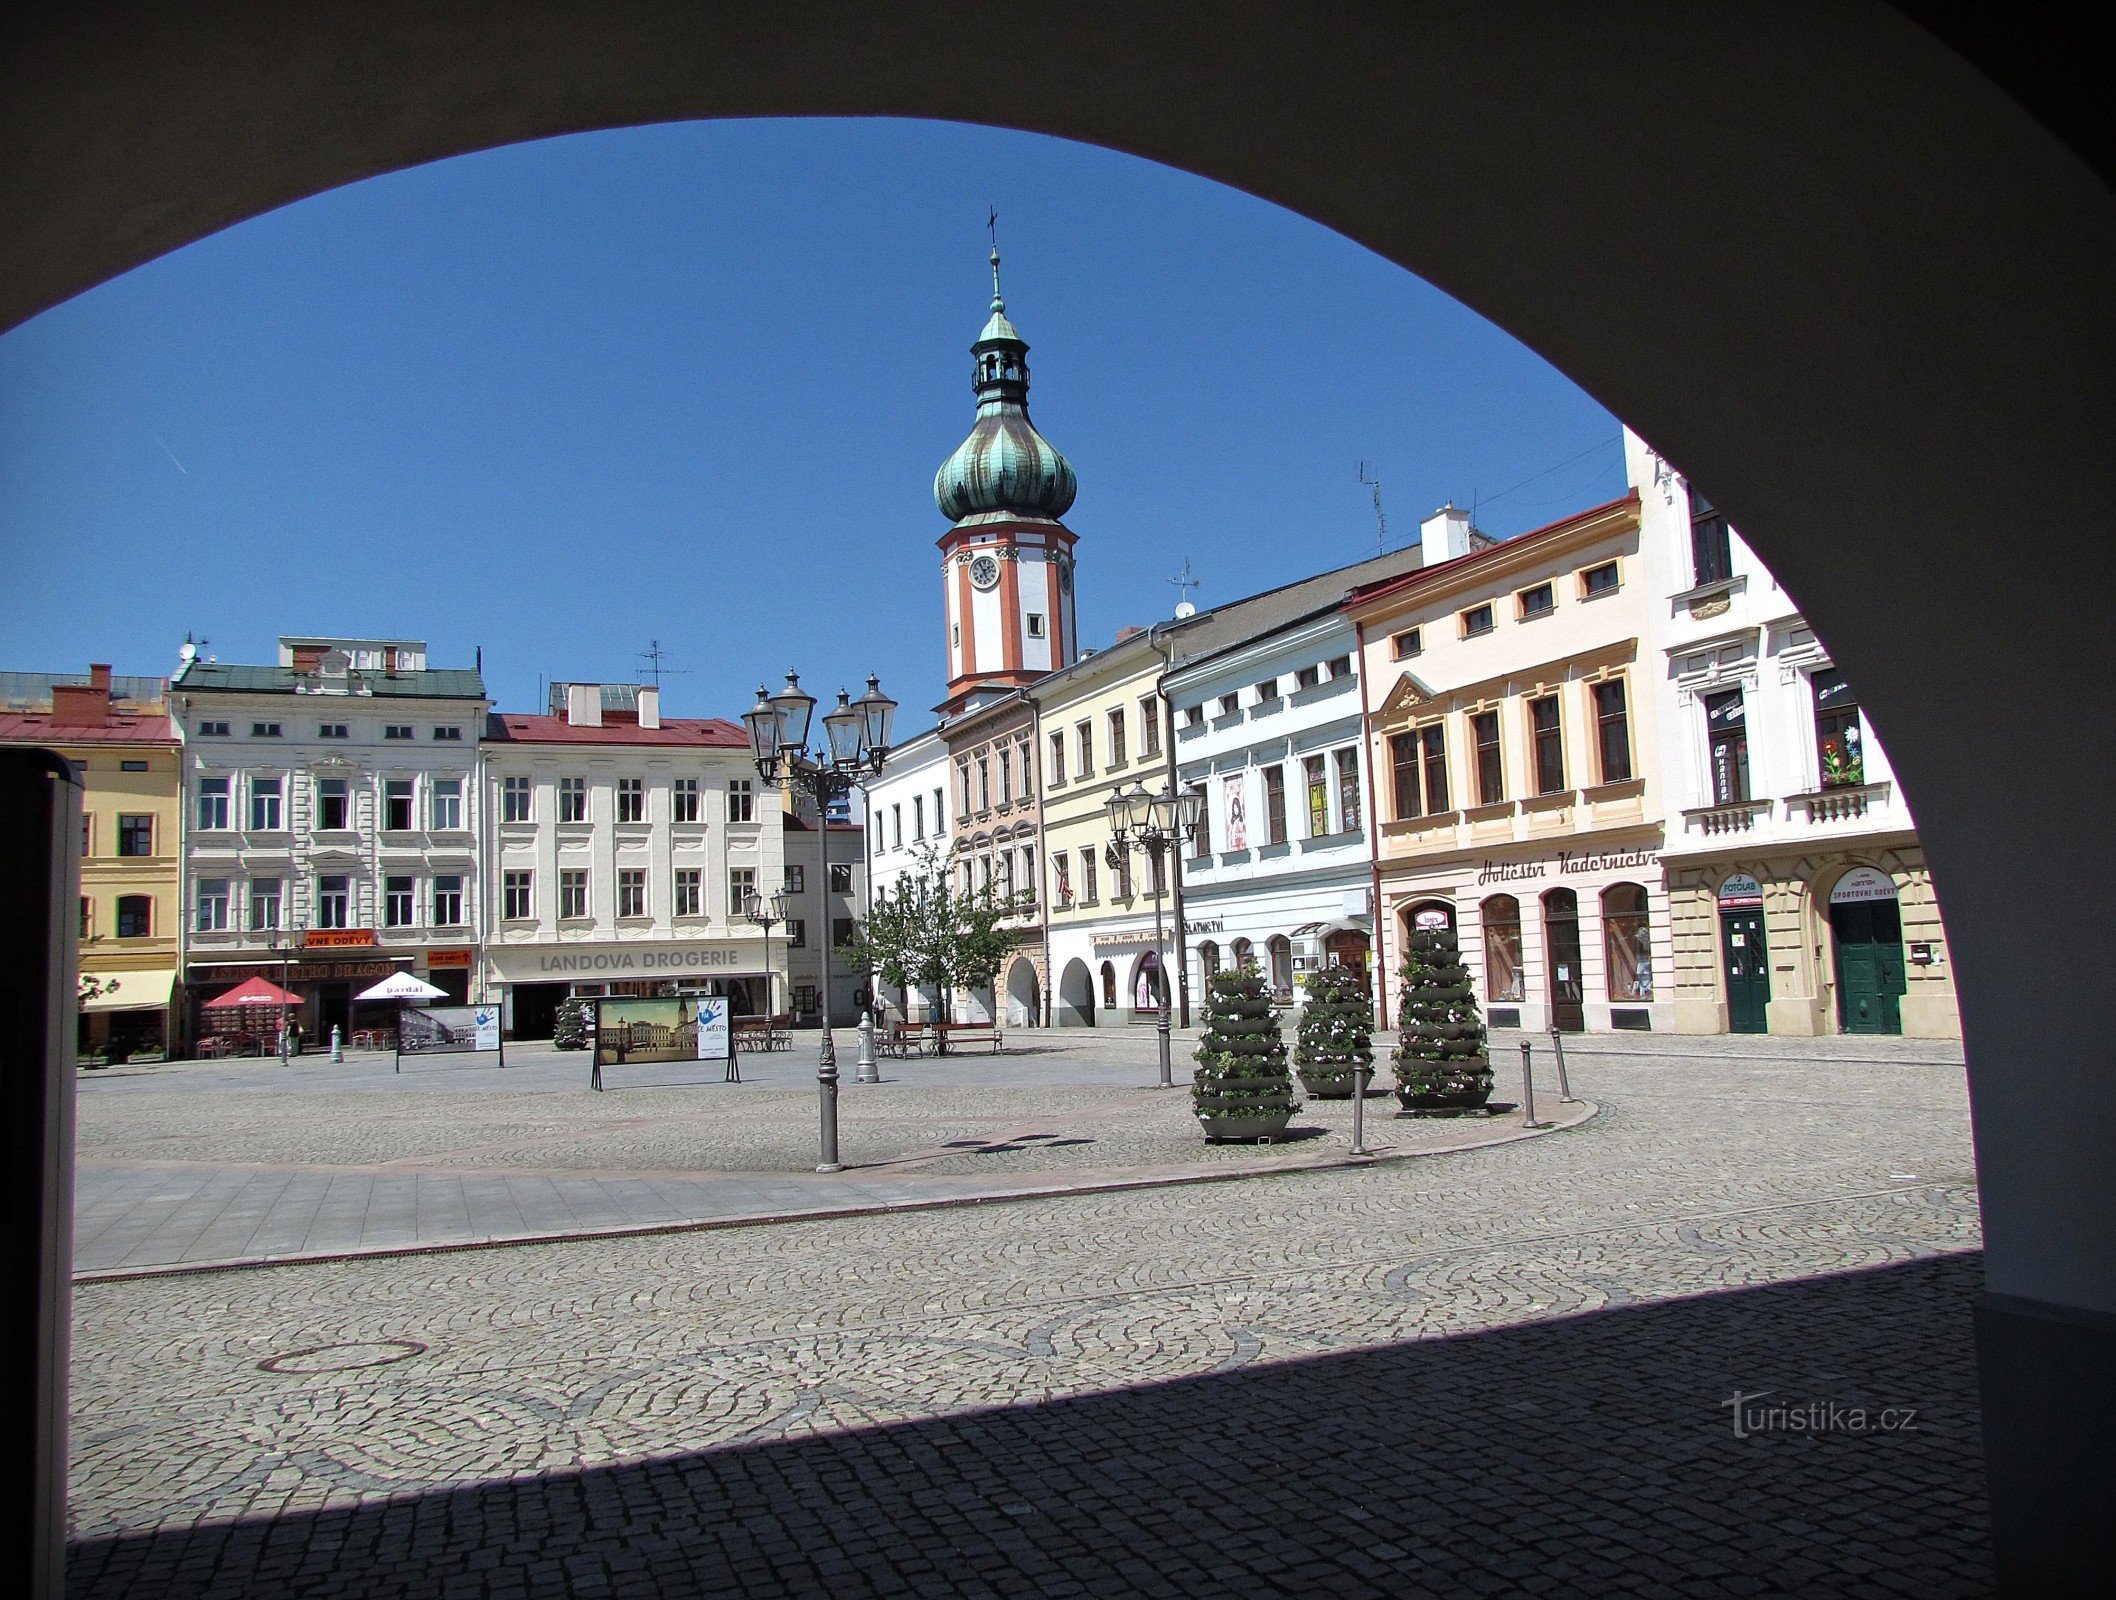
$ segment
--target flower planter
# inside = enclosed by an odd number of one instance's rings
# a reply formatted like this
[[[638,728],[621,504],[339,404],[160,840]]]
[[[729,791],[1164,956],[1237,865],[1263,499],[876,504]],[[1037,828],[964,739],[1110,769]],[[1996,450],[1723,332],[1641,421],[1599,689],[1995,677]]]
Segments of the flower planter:
[[[1282,1111],[1248,1114],[1210,1114],[1201,1110],[1196,1114],[1208,1142],[1253,1142],[1263,1140],[1275,1140],[1282,1135],[1293,1113],[1290,1108]]]

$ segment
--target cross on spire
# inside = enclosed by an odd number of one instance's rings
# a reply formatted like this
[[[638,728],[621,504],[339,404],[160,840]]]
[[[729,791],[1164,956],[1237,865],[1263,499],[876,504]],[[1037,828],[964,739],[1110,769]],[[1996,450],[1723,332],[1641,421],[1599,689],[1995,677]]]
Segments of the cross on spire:
[[[1000,265],[1001,259],[997,243],[997,217],[996,208],[991,208],[988,218],[988,227],[991,237],[992,245],[990,257],[994,283],[993,310],[1004,311],[1004,303],[1001,295],[1000,274]]]

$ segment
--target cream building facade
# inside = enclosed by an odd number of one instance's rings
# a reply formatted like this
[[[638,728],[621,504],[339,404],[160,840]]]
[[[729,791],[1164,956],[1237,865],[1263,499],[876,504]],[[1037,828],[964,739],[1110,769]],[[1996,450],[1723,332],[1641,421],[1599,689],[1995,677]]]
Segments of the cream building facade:
[[[1663,800],[1656,772],[1658,706],[1645,646],[1657,597],[1642,564],[1636,494],[1497,544],[1355,592],[1345,606],[1360,638],[1375,807],[1378,963],[1391,978],[1379,999],[1391,1017],[1407,933],[1417,926],[1453,927],[1492,1025],[1544,1029],[1670,1028],[1675,1008],[1666,969],[1668,910],[1661,869]]]
[[[1640,497],[1647,580],[1654,597],[1650,666],[1661,701],[1659,761],[1669,799],[1665,859],[1672,933],[1673,1026],[1688,1033],[1749,1032],[1800,1035],[1864,1032],[1959,1038],[1952,963],[1930,872],[1905,795],[1849,684],[1792,600],[1720,513],[1638,437],[1626,431],[1627,463]]]
[[[690,992],[731,994],[740,1015],[788,1004],[785,928],[771,940],[741,912],[749,893],[770,894],[784,879],[783,813],[778,796],[760,785],[743,728],[725,719],[662,718],[657,689],[630,685],[558,684],[548,715],[493,715],[479,749],[479,786],[488,823],[483,836],[486,926],[480,998],[500,1001],[513,1037],[549,1037],[557,1005],[565,998]]]

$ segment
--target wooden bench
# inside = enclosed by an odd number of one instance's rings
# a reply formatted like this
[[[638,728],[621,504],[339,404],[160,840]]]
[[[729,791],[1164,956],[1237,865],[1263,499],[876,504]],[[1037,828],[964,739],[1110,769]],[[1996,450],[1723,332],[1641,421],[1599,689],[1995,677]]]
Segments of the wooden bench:
[[[791,1049],[790,1019],[753,1017],[736,1019],[734,1027],[734,1040],[739,1050],[754,1052]]]
[[[931,1053],[937,1047],[937,1036],[930,1024],[906,1024],[900,1021],[893,1021],[875,1035],[875,1048],[881,1055],[902,1059],[914,1055],[924,1056]]]
[[[987,1045],[991,1053],[998,1054],[1003,1044],[1003,1032],[1001,1024],[994,1022],[943,1022],[937,1025],[946,1050],[951,1052],[960,1047]]]

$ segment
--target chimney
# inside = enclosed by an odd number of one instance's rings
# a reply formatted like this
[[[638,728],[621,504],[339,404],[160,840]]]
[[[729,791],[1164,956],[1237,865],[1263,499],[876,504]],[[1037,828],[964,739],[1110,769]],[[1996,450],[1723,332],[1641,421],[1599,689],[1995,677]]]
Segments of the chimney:
[[[642,686],[637,693],[637,725],[644,729],[659,729],[661,725],[658,686]]]
[[[1430,566],[1468,554],[1472,548],[1470,514],[1449,502],[1421,523],[1421,566]]]
[[[111,665],[107,663],[92,663],[89,670],[90,682],[89,687],[102,692],[107,696],[111,686]]]
[[[580,727],[599,727],[603,725],[600,685],[572,683],[567,685],[567,707],[566,720],[570,725]]]
[[[52,689],[49,719],[52,724],[81,727],[101,727],[110,722],[110,667],[106,664],[91,665],[89,685],[54,684]]]
[[[1143,633],[1144,629],[1137,626],[1127,626],[1120,629],[1115,637],[1114,643],[1120,644]]]

